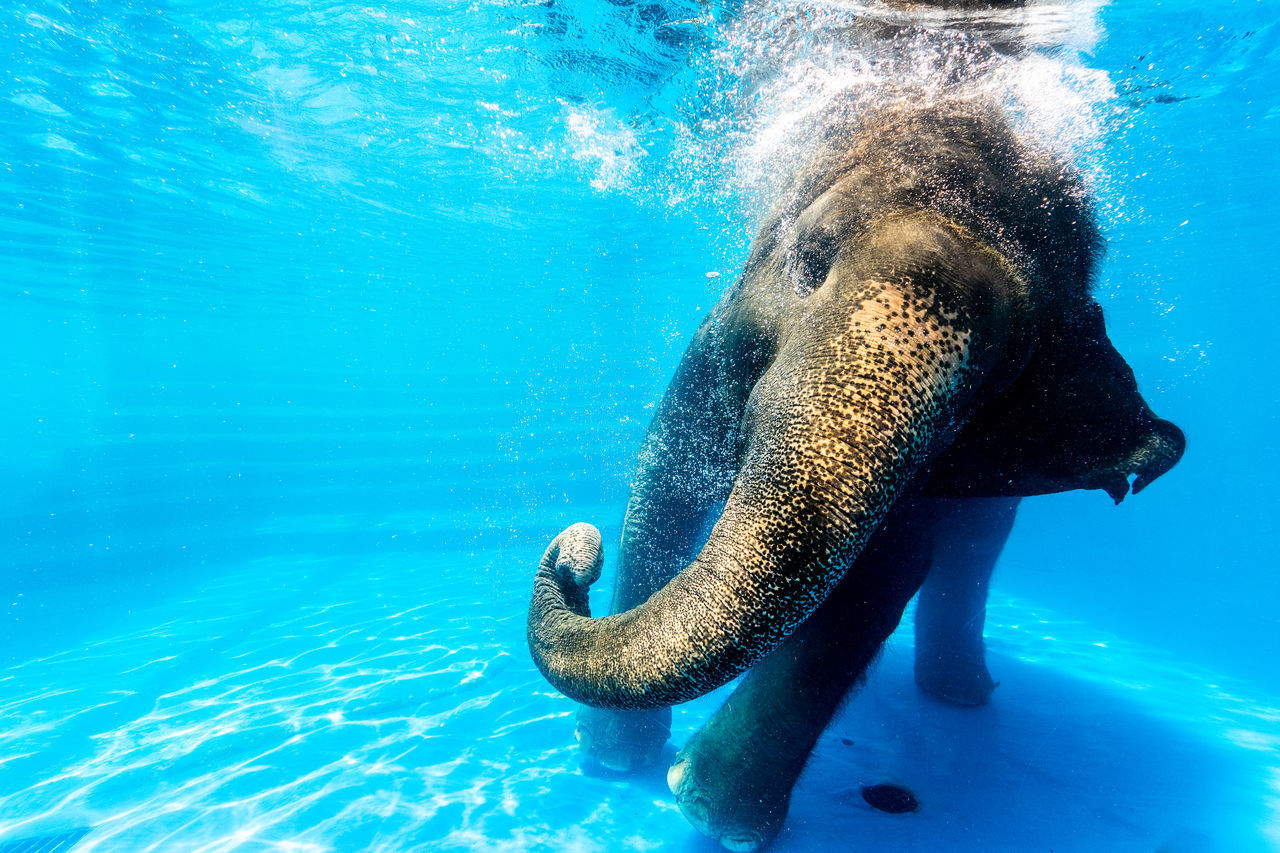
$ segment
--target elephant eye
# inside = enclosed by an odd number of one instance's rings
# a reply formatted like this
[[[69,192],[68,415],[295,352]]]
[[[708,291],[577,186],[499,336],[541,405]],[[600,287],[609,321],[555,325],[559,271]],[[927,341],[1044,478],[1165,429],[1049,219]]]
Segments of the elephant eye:
[[[828,229],[819,227],[804,230],[786,253],[786,269],[796,293],[800,298],[806,298],[822,286],[834,262],[839,246],[839,241],[836,235]]]

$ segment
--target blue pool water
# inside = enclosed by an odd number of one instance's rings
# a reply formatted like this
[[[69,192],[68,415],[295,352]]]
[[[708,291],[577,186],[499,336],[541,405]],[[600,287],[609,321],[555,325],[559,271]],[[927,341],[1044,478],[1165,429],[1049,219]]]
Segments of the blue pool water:
[[[929,76],[957,58],[924,42],[879,66],[862,27],[897,15],[871,0],[750,3],[489,0],[382,5],[24,0],[0,12],[0,241],[3,311],[0,488],[0,844],[88,829],[76,851],[714,850],[684,823],[659,771],[632,778],[583,774],[573,742],[573,705],[542,681],[525,651],[524,614],[534,568],[550,537],[572,521],[592,520],[616,543],[637,442],[691,332],[741,266],[763,201],[803,145],[796,137],[817,103],[844,87],[873,91],[885,74]],[[1014,15],[1033,49],[995,64],[991,79],[1026,133],[1072,156],[1092,180],[1109,246],[1097,288],[1111,331],[1155,410],[1187,431],[1188,454],[1164,480],[1117,508],[1096,491],[1027,500],[997,572],[987,628],[993,670],[1002,683],[991,708],[964,713],[928,704],[910,683],[910,630],[895,635],[865,690],[821,739],[775,849],[1182,851],[1280,850],[1280,580],[1275,489],[1280,421],[1271,354],[1280,137],[1280,23],[1265,2],[1036,2]],[[856,796],[860,785],[891,779],[912,788],[923,805],[913,816],[875,814]],[[720,692],[677,709],[673,743],[681,744],[723,697]]]

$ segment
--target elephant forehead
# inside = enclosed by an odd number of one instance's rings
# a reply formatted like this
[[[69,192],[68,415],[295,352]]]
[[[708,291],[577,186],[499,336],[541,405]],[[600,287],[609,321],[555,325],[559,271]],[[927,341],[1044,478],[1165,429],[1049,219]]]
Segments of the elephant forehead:
[[[969,230],[978,241],[997,248],[1037,282],[1038,295],[1048,300],[1087,295],[1102,245],[1088,193],[1075,169],[1046,152],[1024,145],[996,106],[980,97],[902,102],[835,120],[822,148],[799,170],[788,201],[782,204],[773,233],[784,247],[812,265],[813,255],[806,243],[833,232],[843,241],[887,217],[906,211],[931,212]]]

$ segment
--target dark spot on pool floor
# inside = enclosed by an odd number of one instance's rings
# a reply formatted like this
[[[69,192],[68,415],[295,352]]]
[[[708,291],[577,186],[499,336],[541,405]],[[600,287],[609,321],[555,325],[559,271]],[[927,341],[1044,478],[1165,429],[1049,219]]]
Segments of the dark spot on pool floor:
[[[862,787],[861,792],[863,799],[875,809],[892,814],[903,814],[917,811],[919,807],[918,801],[911,791],[896,785],[883,783]]]

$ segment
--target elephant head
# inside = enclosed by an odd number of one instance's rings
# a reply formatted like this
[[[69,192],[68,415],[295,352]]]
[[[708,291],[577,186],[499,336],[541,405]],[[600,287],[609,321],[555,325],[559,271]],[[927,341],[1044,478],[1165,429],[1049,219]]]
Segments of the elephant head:
[[[588,705],[634,709],[676,705],[720,686],[752,665],[803,623],[844,576],[896,500],[913,488],[944,494],[1029,494],[1066,488],[1103,487],[1117,497],[1134,474],[1139,488],[1177,462],[1182,435],[1145,408],[1128,369],[1106,340],[1099,313],[1086,293],[1098,243],[1086,203],[1069,168],[1026,150],[991,109],[962,105],[890,111],[831,136],[835,146],[819,155],[759,237],[743,277],[718,306],[687,358],[711,361],[711,369],[680,371],[697,376],[735,375],[746,351],[766,353],[737,414],[738,462],[731,490],[704,546],[688,566],[644,603],[616,615],[591,619],[586,588],[600,575],[601,539],[590,525],[574,525],[552,541],[539,566],[528,621],[528,638],[534,660],[556,689]]]

